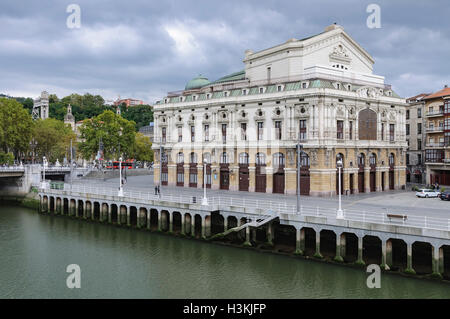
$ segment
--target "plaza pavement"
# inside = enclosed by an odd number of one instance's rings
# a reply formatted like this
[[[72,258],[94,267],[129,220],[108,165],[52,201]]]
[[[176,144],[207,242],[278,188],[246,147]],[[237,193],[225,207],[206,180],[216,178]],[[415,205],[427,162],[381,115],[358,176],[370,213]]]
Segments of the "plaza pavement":
[[[373,212],[386,212],[398,214],[433,217],[444,218],[450,219],[450,201],[442,201],[437,198],[417,198],[414,191],[389,191],[383,192],[358,194],[342,196],[342,208],[347,210]],[[207,197],[236,197],[255,200],[270,200],[275,202],[286,203],[292,205],[296,205],[296,196],[292,195],[274,194],[232,191],[216,190],[207,189]],[[127,182],[123,189],[127,190],[133,190],[154,193],[153,175],[127,177]],[[338,197],[321,197],[301,196],[301,205],[307,207],[338,208]],[[197,196],[199,202],[203,196],[203,189],[199,188],[190,188],[166,186],[161,188],[161,193],[165,195],[170,195]],[[85,184],[92,187],[98,186],[99,187],[118,188],[119,182],[118,178],[105,180],[99,179],[80,179],[73,182],[75,184]]]

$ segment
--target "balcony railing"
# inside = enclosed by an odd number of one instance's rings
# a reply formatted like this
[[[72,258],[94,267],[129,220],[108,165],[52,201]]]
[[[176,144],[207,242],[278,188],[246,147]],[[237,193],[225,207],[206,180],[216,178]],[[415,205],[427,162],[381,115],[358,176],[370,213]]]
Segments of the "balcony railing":
[[[441,116],[442,116],[444,115],[444,111],[442,110],[438,110],[440,111],[430,111],[426,113],[426,117]]]
[[[426,128],[427,133],[432,133],[443,132],[444,130],[444,128],[440,126],[438,127],[430,127]]]
[[[445,143],[443,142],[438,142],[436,143],[427,143],[426,146],[429,147],[439,147],[441,148],[445,146]]]

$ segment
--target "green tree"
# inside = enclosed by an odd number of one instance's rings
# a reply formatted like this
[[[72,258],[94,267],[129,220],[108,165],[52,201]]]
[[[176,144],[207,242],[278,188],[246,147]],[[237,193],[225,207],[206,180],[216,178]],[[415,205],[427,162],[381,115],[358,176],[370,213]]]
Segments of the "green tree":
[[[64,157],[67,157],[70,147],[70,140],[76,141],[76,136],[70,126],[66,125],[61,121],[49,118],[44,120],[40,119],[36,121],[33,132],[33,137],[36,143],[36,151],[39,157],[46,156],[50,162],[55,162],[58,158],[61,162]]]
[[[20,103],[13,99],[0,98],[0,147],[5,153],[12,152],[18,158],[19,153],[27,151],[29,149],[32,132],[33,122],[30,114]]]
[[[135,141],[133,151],[133,157],[138,161],[152,162],[154,157],[153,152],[151,148],[152,144],[149,137],[146,136],[141,133],[137,133],[135,137]]]
[[[149,105],[139,105],[135,106],[130,106],[127,111],[126,107],[121,110],[122,114],[123,117],[128,120],[133,121],[136,123],[136,130],[139,130],[141,127],[149,125],[150,122],[153,122],[153,108]]]
[[[14,164],[14,155],[11,153],[5,153],[2,151],[0,151],[0,164],[6,164],[10,165]]]
[[[99,143],[101,138],[103,144],[104,158],[109,160],[114,158],[116,159],[122,155],[126,158],[132,158],[135,140],[135,122],[127,120],[109,110],[93,118],[85,120],[83,124],[80,128],[81,137],[82,141],[79,145],[79,149],[84,158],[94,158],[99,148]]]

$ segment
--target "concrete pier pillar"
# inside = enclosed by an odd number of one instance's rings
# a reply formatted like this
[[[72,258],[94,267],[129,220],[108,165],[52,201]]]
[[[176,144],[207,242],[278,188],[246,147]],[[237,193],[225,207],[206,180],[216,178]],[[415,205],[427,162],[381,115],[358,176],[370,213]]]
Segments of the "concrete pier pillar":
[[[191,218],[191,236],[194,237],[195,237],[195,215],[192,215]]]
[[[103,207],[102,212],[103,213],[102,216],[102,220],[101,220],[102,222],[109,221],[109,205],[105,203],[103,203],[102,206]]]
[[[341,253],[341,257],[344,259],[346,256],[346,234],[344,233],[343,232],[340,236],[340,243]]]
[[[206,220],[205,222],[206,217],[204,217],[202,218],[201,237],[204,239],[206,239]]]
[[[79,216],[79,202],[77,199],[75,202],[75,217],[78,218]]]
[[[342,246],[341,238],[342,240],[342,235],[340,234],[336,234],[336,255],[334,259],[334,261],[339,262],[344,262],[342,255],[341,256],[342,251],[341,244]]]
[[[226,216],[224,216],[224,232],[228,230],[228,217]]]
[[[94,220],[94,217],[95,213],[94,215],[95,209],[95,203],[96,202],[92,203],[91,212],[90,219],[93,220]]]
[[[110,204],[108,204],[108,223],[110,223],[111,225],[112,221],[112,205]]]
[[[158,211],[158,231],[162,231],[162,211]]]
[[[185,235],[185,214],[181,213],[181,235]]]
[[[365,263],[363,259],[363,237],[358,237],[358,257],[356,263],[356,264],[361,265],[365,265]]]
[[[251,238],[252,242],[256,243],[256,230],[257,232],[256,228],[252,228],[254,229],[251,229]]]
[[[387,240],[386,243],[386,265],[390,268],[392,267],[393,263],[393,259],[392,250],[393,250],[392,246],[392,242],[391,240]]]
[[[205,217],[205,235],[206,237],[210,237],[211,235],[211,217],[210,215]]]
[[[267,244],[273,246],[273,224],[270,222],[267,226],[266,234],[267,240]]]
[[[71,216],[72,214],[72,207],[71,200],[69,197],[68,202],[68,216]]]
[[[48,204],[47,208],[47,212],[50,213],[51,211],[51,201],[50,197],[47,197],[47,206]]]
[[[127,207],[126,210],[127,222],[127,226],[131,226],[131,222],[130,215],[131,215],[130,211],[131,211],[130,207]]]
[[[61,198],[57,198],[55,202],[55,214],[61,214],[62,210],[61,208],[62,206],[62,202]]]
[[[149,231],[151,227],[150,219],[151,215],[151,210],[149,209],[147,209],[147,213],[146,217],[147,215],[146,222],[146,227]]]
[[[385,240],[381,240],[382,250],[382,261],[380,267],[385,270],[390,270],[390,268],[388,264],[387,263],[387,241]]]
[[[89,217],[91,213],[92,206],[91,202],[86,202],[85,205],[85,211],[83,217],[84,219],[88,219],[88,215]]]
[[[250,240],[250,228],[248,225],[245,229],[246,234],[245,241],[243,245],[246,246],[252,246]]]
[[[442,270],[440,266],[440,250],[439,246],[435,245],[436,246],[432,246],[432,277],[434,277],[442,279]]]
[[[174,212],[169,212],[169,233],[172,233],[173,231],[173,216]]]
[[[405,269],[405,273],[414,274],[415,274],[415,271],[412,266],[412,243],[407,243],[407,268]]]
[[[323,257],[320,252],[320,231],[316,231],[316,250],[314,256],[315,258],[319,258],[322,259]]]
[[[299,255],[303,255],[304,253],[304,249],[302,249],[302,229],[296,229],[296,249],[295,254]],[[304,230],[303,232],[303,239],[304,237]]]

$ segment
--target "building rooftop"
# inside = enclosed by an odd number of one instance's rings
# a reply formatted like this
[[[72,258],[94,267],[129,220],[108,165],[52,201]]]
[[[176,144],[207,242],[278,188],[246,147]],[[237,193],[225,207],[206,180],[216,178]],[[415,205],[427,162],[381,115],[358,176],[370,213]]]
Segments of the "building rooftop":
[[[425,97],[423,98],[426,100],[442,97],[449,96],[450,98],[450,88],[447,87],[447,84],[443,89]]]

